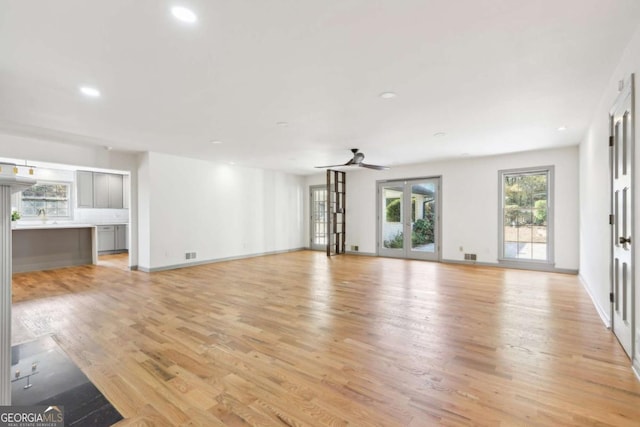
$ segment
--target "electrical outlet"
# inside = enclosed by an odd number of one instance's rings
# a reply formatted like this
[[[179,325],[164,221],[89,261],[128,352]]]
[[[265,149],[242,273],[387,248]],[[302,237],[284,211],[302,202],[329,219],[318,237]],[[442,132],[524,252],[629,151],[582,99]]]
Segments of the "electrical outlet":
[[[189,260],[190,258],[191,260],[191,254],[190,252],[186,252],[185,255],[185,259]]]
[[[196,259],[196,252],[191,252],[191,259]]]

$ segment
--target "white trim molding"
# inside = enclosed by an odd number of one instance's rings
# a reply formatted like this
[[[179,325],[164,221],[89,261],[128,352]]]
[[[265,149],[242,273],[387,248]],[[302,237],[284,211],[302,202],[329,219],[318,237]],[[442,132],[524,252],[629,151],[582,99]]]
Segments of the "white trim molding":
[[[604,324],[608,329],[611,329],[612,324],[610,316],[607,314],[609,310],[606,310],[602,307],[600,305],[589,287],[585,278],[581,275],[578,275],[579,279],[583,287],[586,291],[588,295],[589,295],[596,310]]]

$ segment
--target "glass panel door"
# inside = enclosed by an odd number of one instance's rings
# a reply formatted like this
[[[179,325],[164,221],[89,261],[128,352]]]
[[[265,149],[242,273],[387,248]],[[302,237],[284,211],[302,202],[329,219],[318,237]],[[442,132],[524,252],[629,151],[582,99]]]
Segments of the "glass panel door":
[[[326,249],[328,235],[327,212],[327,187],[324,185],[310,187],[310,193],[311,201],[310,206],[311,210],[310,227],[311,249],[318,250],[322,250]]]
[[[439,260],[439,178],[430,178],[413,180],[384,182],[378,184],[379,204],[379,236],[378,253],[383,256],[435,260]]]

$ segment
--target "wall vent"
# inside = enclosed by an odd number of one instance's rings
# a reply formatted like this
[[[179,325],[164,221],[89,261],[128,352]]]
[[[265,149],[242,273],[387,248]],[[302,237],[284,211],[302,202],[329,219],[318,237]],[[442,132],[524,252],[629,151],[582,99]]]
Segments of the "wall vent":
[[[185,255],[185,259],[189,260],[191,259],[195,259],[196,257],[196,252],[186,252]]]
[[[475,261],[477,260],[477,256],[478,255],[474,254],[465,253],[464,255],[464,259],[468,261]]]

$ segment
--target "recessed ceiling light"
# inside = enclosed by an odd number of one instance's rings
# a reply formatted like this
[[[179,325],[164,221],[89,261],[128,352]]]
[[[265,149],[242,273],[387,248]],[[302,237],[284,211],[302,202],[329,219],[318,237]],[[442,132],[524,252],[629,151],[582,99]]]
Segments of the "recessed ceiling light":
[[[561,132],[563,131],[566,131],[567,129],[567,127],[565,126],[561,126],[556,129]]]
[[[435,137],[442,137],[446,136],[446,133],[444,132],[437,132],[432,135]]]
[[[222,144],[222,141],[218,140],[211,140],[210,143],[213,144],[217,145],[218,144]]]
[[[280,121],[276,123],[277,126],[282,127],[288,127],[289,123],[284,121]]]
[[[86,96],[96,98],[101,96],[101,94],[99,90],[93,87],[87,86],[84,86],[80,87],[81,94],[82,93]]]
[[[392,92],[384,92],[379,95],[379,96],[384,99],[391,99],[396,97],[397,95],[396,93]]]
[[[197,15],[191,10],[184,7],[179,6],[175,6],[171,8],[171,12],[175,18],[183,22],[189,23],[193,23],[197,21]]]
[[[229,163],[229,165],[235,165],[236,163],[232,161],[231,161],[227,163]]]

